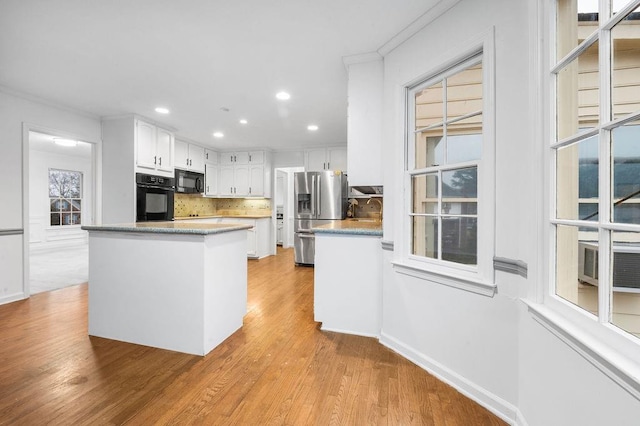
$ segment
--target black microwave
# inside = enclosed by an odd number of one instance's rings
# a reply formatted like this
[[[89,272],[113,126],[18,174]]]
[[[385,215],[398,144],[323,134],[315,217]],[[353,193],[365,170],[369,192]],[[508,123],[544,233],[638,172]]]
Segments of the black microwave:
[[[175,172],[175,192],[180,193],[204,193],[204,174],[200,173],[176,169]]]

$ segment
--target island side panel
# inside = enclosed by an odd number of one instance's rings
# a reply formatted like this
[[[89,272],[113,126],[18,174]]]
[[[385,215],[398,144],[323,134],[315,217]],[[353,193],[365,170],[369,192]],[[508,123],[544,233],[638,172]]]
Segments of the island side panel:
[[[382,252],[379,237],[345,234],[316,233],[314,277],[314,320],[322,323],[322,330],[332,331],[372,337],[380,337]]]
[[[203,236],[156,234],[137,234],[110,232],[90,232],[89,243],[89,334],[96,336],[204,356],[203,337],[203,289],[204,277],[203,254]]]
[[[243,318],[247,312],[247,258],[246,253],[247,241],[246,230],[240,230],[216,235],[210,235],[205,238],[204,263],[204,275],[205,279],[204,294],[204,348],[207,353],[226,339],[243,325]]]

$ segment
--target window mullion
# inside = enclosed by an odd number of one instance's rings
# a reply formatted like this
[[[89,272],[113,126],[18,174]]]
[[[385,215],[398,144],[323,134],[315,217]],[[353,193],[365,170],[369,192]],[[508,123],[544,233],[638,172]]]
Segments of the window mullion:
[[[599,196],[599,230],[598,237],[599,241],[598,262],[599,266],[598,275],[598,319],[600,323],[609,323],[611,319],[613,287],[611,261],[612,263],[612,231],[602,228],[602,225],[611,222],[612,191],[611,172],[611,130],[600,128],[599,135],[599,186],[598,190]],[[599,100],[600,104],[600,123],[606,123],[612,119],[611,91],[612,56],[611,31],[599,29],[600,44],[599,46],[600,94]],[[600,16],[610,16],[610,2],[606,0],[600,0]]]
[[[442,215],[442,194],[443,194],[442,190],[443,186],[442,177],[442,170],[438,170],[438,202],[436,215],[438,222],[438,236],[437,240],[438,250],[438,259],[441,260],[442,258],[442,224],[443,220]]]

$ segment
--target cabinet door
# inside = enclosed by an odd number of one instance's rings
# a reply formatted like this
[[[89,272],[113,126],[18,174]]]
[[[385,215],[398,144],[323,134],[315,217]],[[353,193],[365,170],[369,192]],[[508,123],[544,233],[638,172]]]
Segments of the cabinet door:
[[[347,148],[328,148],[327,165],[327,170],[334,170],[347,171]]]
[[[251,151],[253,152],[249,152],[249,163],[254,164],[263,164],[264,162],[264,151]]]
[[[219,176],[218,195],[234,195],[234,166],[222,166],[219,170]]]
[[[235,154],[232,152],[225,152],[219,154],[219,163],[223,165],[230,165],[234,164],[234,158]]]
[[[249,196],[264,196],[264,167],[260,165],[251,165],[249,171],[250,179]]]
[[[205,149],[205,162],[211,164],[218,164],[218,154],[216,151],[208,150],[210,149]]]
[[[218,191],[218,169],[215,165],[206,163],[205,166],[205,195],[210,196],[217,195]]]
[[[185,169],[185,170],[189,168],[189,144],[186,142],[178,140],[175,140],[174,147],[175,167],[181,169]]]
[[[173,157],[173,134],[161,128],[156,128],[156,154],[157,158],[156,167],[159,170],[171,172],[174,170]]]
[[[247,152],[235,152],[234,155],[234,164],[239,165],[245,165],[249,164],[250,160],[249,158],[251,153]]]
[[[247,255],[252,257],[256,257],[257,255],[257,237],[255,227],[254,225],[254,228],[248,229],[247,232]]]
[[[204,173],[205,169],[205,155],[204,148],[197,145],[189,144],[189,163],[190,169],[197,172]]]
[[[155,169],[156,165],[156,130],[155,126],[149,124],[141,121],[136,121],[136,166],[152,169]]]
[[[306,171],[321,171],[326,169],[326,149],[319,149],[315,150],[307,150],[307,160]]]
[[[249,195],[250,176],[249,173],[249,166],[234,166],[234,187],[235,185],[234,195],[243,196]]]

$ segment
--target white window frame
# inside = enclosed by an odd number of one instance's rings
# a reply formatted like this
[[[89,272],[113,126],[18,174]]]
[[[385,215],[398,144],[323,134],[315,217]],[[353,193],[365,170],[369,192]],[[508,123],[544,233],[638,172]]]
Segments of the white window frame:
[[[634,337],[609,322],[608,285],[599,286],[598,317],[556,295],[556,225],[578,226],[584,222],[571,220],[556,219],[556,181],[555,150],[591,133],[608,139],[611,128],[636,118],[637,114],[616,120],[609,120],[609,70],[600,68],[600,114],[598,126],[593,130],[556,142],[556,98],[554,73],[569,61],[556,60],[555,44],[556,36],[556,0],[546,0],[535,5],[536,22],[530,29],[534,39],[541,43],[532,55],[533,69],[539,71],[543,77],[534,76],[530,94],[533,105],[537,104],[541,115],[532,119],[537,129],[532,129],[542,152],[540,170],[544,170],[541,213],[547,226],[540,226],[541,237],[540,258],[546,261],[538,269],[540,274],[539,284],[527,299],[522,299],[534,319],[640,401],[640,339]],[[609,230],[640,231],[640,226],[636,225],[602,223],[608,218],[609,183],[599,179],[599,192],[601,217],[598,226],[599,244],[609,244]],[[599,21],[599,65],[603,65],[603,58],[611,54],[608,31],[617,21],[601,18],[610,14],[601,14]],[[600,144],[600,175],[609,170],[610,146],[606,144]],[[601,273],[607,274],[610,263],[601,249],[599,263]],[[616,15],[621,18],[640,5],[640,0],[635,0]],[[578,46],[568,56],[577,57],[582,50]],[[607,2],[601,0],[600,5],[604,6]]]
[[[405,109],[404,120],[404,161],[403,184],[403,208],[401,228],[402,236],[396,249],[393,264],[397,272],[435,283],[445,285],[483,295],[492,297],[496,291],[493,263],[495,240],[495,70],[494,28],[492,28],[462,48],[439,61],[437,65],[427,72],[403,85]],[[446,74],[471,66],[469,61],[479,55],[481,56],[483,81],[483,104],[482,151],[481,160],[447,165],[447,169],[457,169],[466,166],[478,166],[478,240],[477,265],[473,266],[419,256],[411,254],[412,240],[412,218],[410,214],[412,203],[411,177],[427,169],[411,170],[415,155],[414,114],[412,97],[418,88],[425,88],[431,80],[436,81]]]
[[[49,197],[49,206],[48,223],[47,228],[52,230],[59,229],[64,229],[81,228],[84,217],[84,172],[77,170],[62,169],[53,167],[48,169],[48,183],[50,183],[49,178],[50,180],[51,171],[55,171],[71,173],[76,173],[80,175],[80,197],[79,197],[73,199],[79,199],[81,202],[81,208],[79,212],[81,219],[81,223],[76,224],[64,225],[61,216],[60,221],[60,225],[51,225],[51,208],[50,204],[53,197]],[[58,197],[59,199],[63,199],[65,197]],[[74,211],[69,211],[72,213]]]

